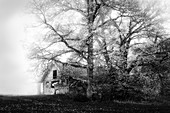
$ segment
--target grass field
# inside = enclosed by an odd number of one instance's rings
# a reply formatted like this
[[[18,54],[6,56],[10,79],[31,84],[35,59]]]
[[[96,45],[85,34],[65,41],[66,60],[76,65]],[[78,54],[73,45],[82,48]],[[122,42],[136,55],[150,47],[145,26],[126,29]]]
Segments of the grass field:
[[[46,113],[170,113],[170,105],[166,104],[157,105],[153,104],[134,104],[130,103],[112,102],[75,102],[69,98],[61,95],[59,96],[34,96],[16,97],[4,96],[0,96],[0,113]]]

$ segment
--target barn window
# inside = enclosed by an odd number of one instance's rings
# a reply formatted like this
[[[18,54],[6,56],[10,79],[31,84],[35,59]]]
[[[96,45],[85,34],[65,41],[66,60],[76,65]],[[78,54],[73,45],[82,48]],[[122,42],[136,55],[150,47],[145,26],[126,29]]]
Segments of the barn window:
[[[57,79],[57,70],[53,70],[53,79]]]

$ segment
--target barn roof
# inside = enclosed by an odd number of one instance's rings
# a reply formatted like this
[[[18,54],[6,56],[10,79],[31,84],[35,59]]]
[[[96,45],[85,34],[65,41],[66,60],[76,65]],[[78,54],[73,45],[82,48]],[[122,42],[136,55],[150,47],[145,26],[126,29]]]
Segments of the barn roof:
[[[56,69],[60,69],[62,66],[61,65],[57,65],[53,63],[51,63],[44,71],[42,76],[38,82],[41,83],[45,81],[45,80],[48,76],[54,67],[56,67]],[[86,80],[87,78],[86,74],[87,76],[86,70],[85,73],[81,76],[72,76],[73,78],[77,78],[82,80]],[[85,70],[84,68],[80,68],[81,70]],[[73,68],[76,68],[72,66],[70,66]],[[79,69],[78,67],[77,69]]]

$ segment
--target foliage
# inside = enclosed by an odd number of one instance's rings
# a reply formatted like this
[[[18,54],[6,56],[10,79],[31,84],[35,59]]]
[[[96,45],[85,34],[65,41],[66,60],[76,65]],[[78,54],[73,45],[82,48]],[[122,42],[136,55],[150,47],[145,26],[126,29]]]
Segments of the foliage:
[[[119,85],[121,86],[117,86],[112,89],[116,89],[112,92],[116,92],[113,94],[114,99],[124,101],[137,101],[135,102],[139,101],[140,102],[145,100],[145,94],[139,89],[131,86],[125,85]]]
[[[168,73],[170,72],[169,67],[169,49],[169,38],[165,38],[167,39],[158,40],[152,44],[149,45],[143,48],[143,50],[138,48],[136,52],[136,53],[140,53],[140,56],[137,58],[141,59],[139,60],[139,64],[141,68],[140,70],[139,70],[141,74],[145,75],[148,79],[150,83],[151,89],[151,87],[156,90],[160,89],[160,91],[156,91],[164,95],[165,91],[164,90],[165,87],[168,87],[165,85],[168,78]],[[156,88],[152,86],[157,86],[157,88]]]

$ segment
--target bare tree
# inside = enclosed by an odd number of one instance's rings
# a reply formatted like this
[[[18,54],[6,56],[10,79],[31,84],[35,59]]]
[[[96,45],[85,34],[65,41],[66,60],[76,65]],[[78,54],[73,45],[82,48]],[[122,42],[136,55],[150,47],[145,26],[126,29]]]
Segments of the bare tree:
[[[43,48],[39,48],[39,51],[34,54],[32,58],[50,61],[53,61],[57,63],[64,63],[59,60],[59,57],[65,54],[70,53],[74,53],[81,57],[81,62],[82,60],[86,61],[87,66],[78,65],[78,63],[74,61],[74,64],[66,63],[69,65],[80,67],[86,67],[89,80],[89,86],[87,90],[88,94],[87,94],[89,98],[92,95],[91,90],[91,83],[90,85],[93,75],[93,66],[94,68],[93,59],[93,43],[94,43],[93,38],[94,32],[93,27],[94,29],[94,23],[98,13],[99,8],[100,9],[98,1],[94,0],[76,1],[73,2],[68,0],[62,1],[44,1],[42,2],[34,0],[33,7],[34,5],[34,13],[36,13],[41,20],[42,24],[46,26],[48,29],[48,33],[45,35],[47,36],[45,40],[50,40],[50,43],[47,47]],[[69,29],[70,25],[57,25],[57,28],[55,22],[54,26],[51,21],[52,20],[58,15],[61,14],[61,11],[64,12],[74,11],[75,13],[79,13],[85,21],[82,23],[83,29],[86,29],[84,33],[85,33],[81,38],[73,31]],[[57,43],[63,43],[65,47],[63,50],[59,51],[52,52],[48,49]],[[54,12],[54,14],[50,14],[52,9],[51,6],[51,4],[54,8],[53,9],[54,10],[58,9],[59,11],[58,12]],[[84,46],[84,50],[82,50],[82,45]],[[50,17],[49,19],[50,15],[52,15],[51,18]]]
[[[122,72],[129,74],[135,66],[135,64],[136,60],[135,59],[133,63],[130,63],[129,57],[131,53],[133,47],[140,46],[144,46],[147,42],[145,41],[154,40],[160,40],[158,39],[162,37],[156,37],[156,33],[162,30],[163,31],[164,29],[160,27],[162,23],[161,13],[162,13],[159,8],[154,8],[154,4],[151,8],[150,5],[146,5],[145,7],[141,7],[141,5],[139,1],[133,0],[122,0],[118,1],[107,1],[102,3],[107,7],[109,7],[112,12],[111,14],[106,16],[105,19],[106,21],[101,22],[98,27],[102,29],[97,34],[99,38],[98,42],[100,46],[103,51],[103,53],[106,63],[109,67],[113,67],[108,65],[113,65],[122,70]],[[111,18],[107,19],[109,15],[110,17]],[[155,28],[161,28],[159,29],[153,29]],[[115,14],[113,19],[113,14]]]
[[[42,46],[39,45],[35,47],[31,56],[32,59],[35,59],[41,62],[39,66],[43,65],[44,71],[48,70],[49,64],[53,63],[57,63],[70,65],[76,67],[86,68],[87,70],[88,81],[87,96],[91,98],[92,94],[91,84],[93,77],[93,73],[95,64],[93,63],[99,59],[104,59],[104,63],[105,63],[109,72],[112,76],[113,67],[119,68],[123,72],[130,73],[134,66],[129,63],[129,55],[132,47],[139,45],[144,43],[133,43],[134,40],[141,39],[152,38],[148,33],[152,32],[154,27],[160,23],[159,10],[153,10],[153,7],[149,7],[141,8],[139,2],[135,0],[95,0],[57,0],[59,1],[51,0],[33,0],[32,7],[32,12],[37,15],[40,21],[42,27],[46,29],[44,33],[43,42],[46,43]],[[60,58],[67,55],[71,55],[68,62],[63,62]],[[64,17],[67,18],[67,22],[61,23],[62,20],[59,18]],[[78,19],[75,23],[71,23],[72,18]],[[67,17],[71,13],[73,14]]]

